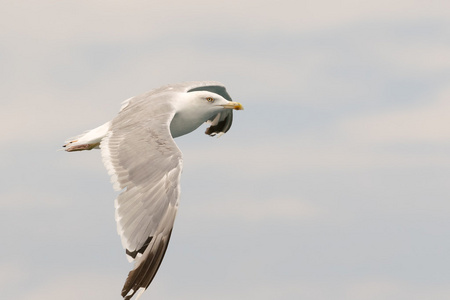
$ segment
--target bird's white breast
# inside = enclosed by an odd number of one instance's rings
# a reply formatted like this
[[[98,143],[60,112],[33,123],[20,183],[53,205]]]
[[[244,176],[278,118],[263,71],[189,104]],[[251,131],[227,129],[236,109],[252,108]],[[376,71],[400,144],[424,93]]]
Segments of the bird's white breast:
[[[176,113],[170,125],[170,129],[172,137],[175,138],[189,133],[193,131],[198,128],[201,124],[205,122],[208,118],[200,118],[189,114],[185,112],[178,112],[180,113]]]

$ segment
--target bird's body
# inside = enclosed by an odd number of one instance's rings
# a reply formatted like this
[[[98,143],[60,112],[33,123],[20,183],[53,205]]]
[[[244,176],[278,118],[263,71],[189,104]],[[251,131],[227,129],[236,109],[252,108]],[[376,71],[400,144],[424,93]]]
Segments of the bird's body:
[[[118,116],[113,120],[68,141],[65,146],[68,152],[101,148],[103,161],[110,175],[115,189],[121,191],[115,202],[117,228],[128,258],[135,263],[135,267],[129,274],[122,291],[123,299],[130,299],[140,290],[139,296],[146,289],[153,279],[158,269],[168,245],[178,205],[179,195],[179,183],[182,167],[182,154],[172,138],[189,133],[205,122],[212,124],[205,132],[210,135],[220,135],[228,131],[232,122],[232,109],[243,109],[239,103],[233,102],[222,84],[215,82],[190,82],[181,84],[166,86],[129,99],[124,102]]]

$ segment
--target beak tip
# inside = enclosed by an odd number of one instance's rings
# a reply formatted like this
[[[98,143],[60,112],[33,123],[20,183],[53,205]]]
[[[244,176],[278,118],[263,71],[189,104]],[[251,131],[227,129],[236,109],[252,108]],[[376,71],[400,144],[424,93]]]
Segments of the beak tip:
[[[230,102],[224,105],[221,105],[222,107],[227,109],[242,110],[244,109],[242,105],[238,102]]]

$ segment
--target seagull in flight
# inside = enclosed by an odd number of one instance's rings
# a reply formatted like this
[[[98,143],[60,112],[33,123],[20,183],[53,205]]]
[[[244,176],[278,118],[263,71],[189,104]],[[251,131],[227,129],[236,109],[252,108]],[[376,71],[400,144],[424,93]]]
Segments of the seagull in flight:
[[[138,299],[151,283],[161,263],[168,245],[177,211],[180,191],[180,177],[182,170],[182,154],[175,142],[174,138],[190,133],[205,122],[210,124],[205,133],[211,136],[219,136],[227,132],[232,124],[233,110],[242,110],[243,106],[237,102],[233,102],[222,83],[211,81],[197,81],[178,84],[167,85],[124,101],[118,115],[112,120],[96,128],[67,140],[64,146],[67,152],[71,152],[95,149],[101,149],[103,162],[111,178],[114,189],[121,192],[115,201],[115,216],[118,232],[128,260],[134,263],[134,267],[129,273],[121,293],[124,300]]]

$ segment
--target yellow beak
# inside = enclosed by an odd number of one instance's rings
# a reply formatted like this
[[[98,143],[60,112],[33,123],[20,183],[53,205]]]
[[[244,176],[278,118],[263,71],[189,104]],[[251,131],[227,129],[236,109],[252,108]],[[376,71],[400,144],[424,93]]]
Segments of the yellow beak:
[[[224,105],[221,105],[225,108],[238,110],[242,110],[244,109],[242,105],[240,103],[236,102],[230,102]]]

